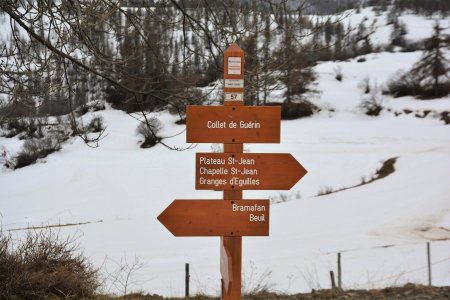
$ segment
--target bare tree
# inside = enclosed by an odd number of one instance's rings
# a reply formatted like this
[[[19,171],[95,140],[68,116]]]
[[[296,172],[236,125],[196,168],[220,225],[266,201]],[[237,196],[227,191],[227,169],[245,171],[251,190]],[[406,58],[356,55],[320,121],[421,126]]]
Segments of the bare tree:
[[[321,31],[326,21],[327,28],[339,22],[339,18],[318,21],[314,24],[302,14],[308,7],[306,3],[296,7],[286,1],[254,0],[250,2],[234,0],[216,1],[198,0],[126,1],[112,0],[2,0],[0,4],[0,10],[6,14],[11,22],[11,39],[0,47],[0,93],[4,95],[6,103],[0,112],[5,118],[23,115],[53,115],[70,113],[91,99],[106,99],[114,106],[131,114],[138,113],[145,119],[148,112],[169,107],[173,111],[182,112],[186,104],[203,102],[208,96],[200,94],[194,89],[206,86],[223,76],[223,50],[234,41],[245,45],[247,66],[246,71],[247,100],[254,105],[259,105],[263,96],[263,103],[267,103],[270,91],[287,87],[286,97],[303,92],[307,81],[301,75],[312,66],[307,56],[322,46],[305,44],[304,39]],[[274,41],[283,38],[283,55],[275,55]],[[327,36],[326,47],[333,47],[330,31]],[[163,138],[158,142],[172,149],[180,149],[166,145]],[[303,86],[298,85],[302,77]],[[201,99],[191,99],[193,95]]]

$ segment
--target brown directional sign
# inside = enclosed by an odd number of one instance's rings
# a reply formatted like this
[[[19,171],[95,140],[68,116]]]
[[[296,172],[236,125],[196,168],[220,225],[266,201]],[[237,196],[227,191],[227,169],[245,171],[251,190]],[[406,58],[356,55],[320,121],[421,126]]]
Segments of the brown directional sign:
[[[196,189],[202,190],[288,190],[292,188],[307,172],[303,166],[290,154],[256,153],[196,153]]]
[[[280,131],[281,109],[279,106],[259,106],[255,107],[231,105],[229,106],[187,106],[186,123],[186,138],[188,143],[280,143]]]
[[[157,218],[174,236],[269,236],[269,200],[174,200]]]

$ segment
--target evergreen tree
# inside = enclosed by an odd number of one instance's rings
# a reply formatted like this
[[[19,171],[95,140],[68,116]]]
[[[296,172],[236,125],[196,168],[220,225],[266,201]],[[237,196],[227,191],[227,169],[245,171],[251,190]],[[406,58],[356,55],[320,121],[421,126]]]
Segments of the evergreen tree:
[[[423,96],[429,96],[440,97],[448,94],[450,87],[450,77],[449,79],[450,63],[448,59],[447,59],[443,50],[445,48],[449,49],[450,40],[449,36],[444,36],[442,33],[442,29],[437,22],[434,27],[434,32],[433,36],[426,40],[424,53],[422,58],[416,63],[411,71],[412,74],[416,79],[418,83],[423,89]]]
[[[264,78],[263,81],[263,104],[266,105],[268,95],[269,79],[269,68],[270,44],[272,39],[270,26],[271,26],[270,18],[270,14],[266,14],[268,15],[264,15],[264,38],[263,49],[262,70]]]
[[[342,41],[344,37],[344,29],[342,23],[338,22],[335,26],[336,26],[335,31],[336,35],[336,39],[334,47],[334,58],[336,59],[340,59],[342,55]]]
[[[399,17],[395,17],[392,24],[393,25],[392,30],[390,35],[391,43],[393,46],[397,46],[404,47],[406,43],[405,36],[407,33],[406,25],[397,18]]]

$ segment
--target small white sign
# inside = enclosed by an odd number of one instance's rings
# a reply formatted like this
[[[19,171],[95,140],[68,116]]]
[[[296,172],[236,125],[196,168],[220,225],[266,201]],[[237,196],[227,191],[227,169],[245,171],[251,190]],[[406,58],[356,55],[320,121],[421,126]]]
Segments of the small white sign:
[[[228,57],[228,74],[237,75],[241,75],[241,57]]]
[[[243,93],[225,93],[225,101],[243,101]]]
[[[225,88],[244,88],[244,80],[242,79],[225,79]]]

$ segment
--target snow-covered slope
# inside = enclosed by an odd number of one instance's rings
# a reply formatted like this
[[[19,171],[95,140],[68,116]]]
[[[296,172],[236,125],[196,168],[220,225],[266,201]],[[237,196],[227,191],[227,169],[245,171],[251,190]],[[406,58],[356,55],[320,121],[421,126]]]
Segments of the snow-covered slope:
[[[248,145],[250,152],[290,152],[310,171],[291,191],[250,191],[243,193],[246,198],[288,198],[287,202],[273,205],[271,212],[270,237],[244,238],[244,275],[247,288],[259,280],[269,281],[274,289],[289,293],[329,286],[329,270],[335,270],[336,252],[342,252],[344,287],[373,287],[410,282],[426,283],[425,241],[432,240],[433,284],[450,285],[450,241],[439,241],[450,238],[450,199],[448,179],[450,175],[450,128],[431,113],[424,119],[404,114],[397,117],[392,112],[406,108],[413,110],[431,109],[438,112],[450,107],[450,98],[426,101],[386,98],[385,105],[391,108],[379,117],[366,117],[358,107],[362,96],[357,81],[368,74],[381,85],[398,68],[406,67],[420,57],[420,53],[382,53],[367,56],[367,62],[350,61],[341,63],[344,75],[342,83],[334,79],[332,63],[324,63],[317,66],[321,96],[318,102],[322,107],[331,106],[336,112],[325,111],[311,118],[282,122],[281,144]],[[73,140],[43,162],[16,171],[2,170],[0,174],[0,208],[2,229],[7,230],[42,225],[92,222],[88,224],[61,228],[61,233],[78,235],[85,252],[98,265],[111,272],[126,258],[130,265],[136,256],[145,266],[135,273],[133,288],[166,295],[179,296],[183,293],[184,263],[191,263],[193,292],[217,293],[219,285],[219,238],[174,238],[155,218],[174,199],[221,198],[221,192],[194,190],[194,152],[211,152],[211,144],[200,144],[193,149],[179,152],[168,150],[160,145],[148,150],[139,149],[135,129],[138,122],[121,112],[110,109],[98,113],[104,117],[108,127],[108,135],[97,149],[88,148],[79,140]],[[316,198],[317,193],[324,188],[338,189],[359,184],[362,177],[370,178],[383,160],[398,156],[395,173],[374,183]],[[164,112],[157,114],[165,125],[162,134],[167,136],[184,131],[183,125],[174,125],[175,117]],[[186,146],[184,133],[167,140],[170,145]],[[7,147],[20,141],[1,139],[0,143]],[[110,291],[121,291],[117,286]]]
[[[354,9],[342,12],[339,17],[331,16],[334,20],[341,19],[345,28],[357,28],[359,24],[363,23],[370,32],[374,31],[370,38],[372,43],[376,46],[384,46],[390,44],[390,36],[392,31],[393,25],[389,23],[389,12],[376,12],[373,7],[362,8],[359,12]],[[405,24],[407,32],[405,38],[407,41],[414,42],[425,39],[431,36],[433,32],[433,27],[437,21],[443,29],[443,33],[450,34],[449,20],[437,14],[433,16],[427,17],[410,13],[402,13],[398,15],[399,22]],[[322,18],[326,18],[330,16],[320,17]]]
[[[350,61],[337,63],[328,62],[317,65],[319,96],[312,101],[322,108],[322,112],[310,118],[282,122],[281,144],[245,145],[252,152],[291,152],[309,172],[291,191],[245,191],[244,198],[288,199],[271,207],[270,237],[243,238],[244,287],[251,290],[259,281],[276,290],[289,293],[329,287],[329,270],[336,270],[336,252],[342,252],[344,288],[368,288],[412,282],[427,283],[425,241],[432,241],[433,285],[450,285],[450,127],[439,120],[438,113],[450,110],[450,97],[422,102],[408,97],[397,99],[382,95],[385,108],[379,117],[367,117],[359,107],[363,94],[358,85],[366,76],[370,77],[370,83],[382,86],[399,69],[408,70],[421,56],[421,52],[406,53],[382,53],[367,55],[365,62]],[[155,219],[173,199],[221,199],[222,193],[212,191],[196,191],[194,187],[195,152],[212,152],[211,144],[201,144],[187,151],[171,151],[160,145],[146,150],[140,149],[135,131],[138,123],[123,112],[108,109],[95,113],[103,116],[107,124],[108,135],[96,149],[87,147],[78,139],[72,139],[58,152],[34,165],[15,171],[0,169],[0,223],[3,230],[13,230],[32,226],[87,223],[57,229],[63,234],[76,235],[85,252],[106,274],[113,273],[122,264],[132,265],[137,257],[144,266],[134,272],[128,290],[139,289],[168,296],[182,296],[184,292],[184,263],[190,263],[192,292],[219,293],[219,238],[175,238]],[[315,196],[322,190],[354,186],[371,177],[383,161],[398,156],[394,174],[369,184],[320,197]],[[162,111],[156,114],[164,125],[161,135],[170,136],[182,133],[164,142],[180,147],[187,147],[183,125],[175,125],[176,117]],[[13,153],[19,151],[21,140],[0,138],[0,145]],[[336,81],[334,68],[342,67],[343,81]],[[115,283],[109,291],[123,293],[123,287]],[[423,24],[416,20],[407,23],[411,35],[413,24]],[[425,110],[433,111],[424,118],[416,118]],[[430,30],[433,22],[426,21]],[[23,231],[12,231],[20,235]]]

